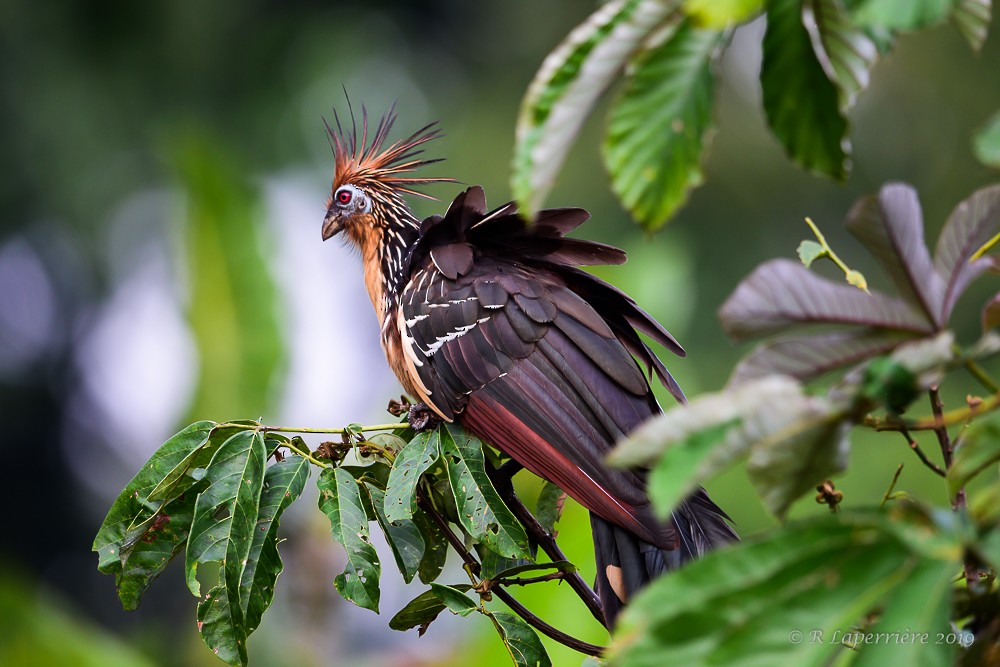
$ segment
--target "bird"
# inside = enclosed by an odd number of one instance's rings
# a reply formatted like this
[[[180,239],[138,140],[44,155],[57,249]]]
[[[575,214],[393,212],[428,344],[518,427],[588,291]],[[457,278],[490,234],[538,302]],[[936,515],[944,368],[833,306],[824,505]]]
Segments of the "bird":
[[[670,333],[622,291],[579,267],[626,262],[626,253],[609,245],[565,236],[590,218],[581,208],[542,209],[529,221],[520,215],[515,201],[488,211],[482,187],[468,187],[453,199],[445,214],[418,220],[406,202],[407,195],[432,199],[420,186],[458,181],[413,173],[440,160],[423,158],[424,144],[441,136],[437,122],[426,125],[404,139],[388,140],[397,116],[394,105],[369,132],[369,115],[342,125],[336,113],[334,126],[324,121],[334,157],[334,174],[322,228],[323,241],[342,234],[360,253],[366,287],[381,329],[381,343],[389,365],[405,390],[428,407],[438,419],[460,424],[465,430],[502,451],[527,470],[552,483],[589,510],[596,560],[595,588],[609,629],[629,600],[655,577],[715,548],[739,540],[727,516],[700,487],[664,521],[656,519],[646,491],[646,471],[613,469],[603,462],[613,445],[661,410],[649,384],[654,375],[678,402],[686,401],[681,388],[639,333],[681,357],[686,353]]]

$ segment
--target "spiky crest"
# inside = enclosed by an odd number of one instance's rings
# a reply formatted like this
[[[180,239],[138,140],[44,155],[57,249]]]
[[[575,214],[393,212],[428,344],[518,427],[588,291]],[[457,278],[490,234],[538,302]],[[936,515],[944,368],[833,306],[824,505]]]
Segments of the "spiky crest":
[[[335,156],[334,189],[344,184],[349,183],[381,192],[398,200],[398,195],[407,194],[430,199],[436,198],[417,190],[413,186],[438,182],[455,182],[454,179],[442,177],[416,177],[404,175],[442,160],[418,158],[423,152],[422,145],[441,136],[437,122],[429,123],[406,138],[387,145],[388,136],[397,118],[395,104],[381,117],[369,142],[369,122],[367,110],[363,106],[360,132],[352,109],[348,100],[352,124],[346,132],[338,113],[334,111],[335,130],[324,118],[324,122]]]

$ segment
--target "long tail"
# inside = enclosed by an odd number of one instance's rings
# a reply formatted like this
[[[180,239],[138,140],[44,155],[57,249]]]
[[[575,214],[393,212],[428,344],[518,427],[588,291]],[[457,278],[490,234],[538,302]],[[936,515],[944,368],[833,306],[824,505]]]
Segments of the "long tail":
[[[628,531],[591,512],[591,521],[597,568],[595,588],[602,602],[608,627],[612,627],[625,604],[647,584],[662,573],[679,567],[686,562],[703,555],[706,551],[737,541],[738,537],[728,522],[728,516],[711,500],[702,488],[685,500],[674,513],[672,519],[679,537],[680,547],[674,550],[664,550],[640,539]]]

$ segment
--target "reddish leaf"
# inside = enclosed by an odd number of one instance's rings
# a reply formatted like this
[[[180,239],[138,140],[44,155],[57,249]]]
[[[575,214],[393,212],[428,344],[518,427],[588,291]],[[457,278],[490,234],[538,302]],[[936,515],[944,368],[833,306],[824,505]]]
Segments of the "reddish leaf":
[[[930,333],[934,327],[901,301],[876,292],[868,294],[853,287],[836,283],[814,274],[797,262],[785,259],[776,259],[762,264],[736,288],[720,309],[719,316],[726,333],[734,339],[739,340],[779,333],[799,326],[815,324],[856,325],[903,332]]]
[[[978,190],[955,208],[940,235],[935,252],[935,267],[946,283],[940,321],[947,321],[958,298],[970,282],[985,270],[997,267],[998,260],[994,257],[983,257],[970,262],[973,255],[988,241],[1000,231],[1000,184]]]
[[[846,222],[847,229],[865,245],[891,279],[902,298],[924,314],[929,322],[940,328],[943,324],[941,307],[944,299],[944,282],[934,269],[924,238],[924,228],[921,210],[916,191],[911,186],[900,183],[891,183],[882,187],[878,195],[863,198],[852,207]]]
[[[982,310],[982,328],[984,333],[997,326],[1000,325],[1000,292],[985,303]]]

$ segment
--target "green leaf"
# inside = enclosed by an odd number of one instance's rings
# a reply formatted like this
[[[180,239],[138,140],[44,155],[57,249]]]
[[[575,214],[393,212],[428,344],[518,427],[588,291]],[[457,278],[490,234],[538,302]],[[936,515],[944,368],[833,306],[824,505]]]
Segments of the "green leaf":
[[[454,424],[443,424],[439,427],[441,454],[446,463],[448,477],[456,503],[459,523],[472,537],[500,555],[515,558],[529,558],[527,535],[524,529],[497,494],[485,471],[482,443]]]
[[[649,475],[648,484],[648,492],[658,516],[665,520],[685,497],[697,487],[699,479],[707,478],[717,470],[725,460],[717,458],[713,458],[712,454],[721,450],[723,442],[730,431],[741,422],[736,418],[693,433],[673,445],[666,455],[655,465]]]
[[[240,597],[248,635],[258,627],[262,616],[272,602],[276,581],[283,568],[278,548],[278,528],[281,515],[302,493],[310,472],[310,464],[304,457],[289,454],[285,459],[270,466],[265,472],[259,512],[248,558],[241,580]]]
[[[762,11],[764,4],[764,0],[684,0],[682,4],[683,10],[698,26],[717,29],[724,29],[736,24],[744,22]]]
[[[523,620],[514,614],[503,612],[495,612],[490,614],[491,619],[505,645],[512,660],[517,667],[551,667],[551,662],[540,639],[533,629]]]
[[[425,540],[418,525],[412,519],[403,519],[395,521],[389,521],[385,514],[385,492],[374,486],[366,484],[363,486],[369,495],[376,514],[377,520],[385,536],[404,581],[408,584],[418,572],[425,553]]]
[[[458,615],[463,616],[467,616],[478,609],[477,603],[458,588],[435,583],[430,583],[431,590],[438,599],[442,601],[449,610]]]
[[[158,449],[120,493],[112,505],[96,536],[92,547],[98,554],[100,572],[121,574],[123,561],[128,557],[121,553],[127,542],[135,543],[143,535],[159,505],[148,503],[148,495],[171,471],[193,451],[197,449],[204,443],[215,424],[209,421],[200,421],[190,425],[170,438]]]
[[[956,26],[976,53],[980,52],[988,34],[991,20],[991,0],[957,0],[952,14],[952,19]]]
[[[938,636],[952,632],[949,623],[954,577],[958,569],[956,563],[947,561],[921,560],[892,594],[879,620],[869,632],[901,636],[928,635],[928,641],[887,641],[867,643],[861,647],[859,659],[852,663],[853,667],[880,667],[891,663],[916,667],[934,667],[953,664],[955,646],[935,640]]]
[[[507,558],[499,555],[482,545],[475,545],[477,554],[480,560],[481,568],[479,575],[481,579],[495,579],[501,573],[519,567],[533,564],[533,560],[521,558]]]
[[[540,208],[554,184],[559,171],[583,124],[601,95],[619,76],[628,60],[654,30],[676,11],[678,0],[610,0],[570,33],[556,49],[548,55],[531,83],[521,104],[517,123],[511,187],[515,198],[530,217]]]
[[[394,630],[403,631],[420,626],[419,634],[422,636],[427,627],[445,608],[445,604],[434,590],[428,590],[413,599],[398,612],[389,622],[389,627]],[[449,587],[462,593],[472,587],[468,584],[458,584]]]
[[[561,517],[567,495],[561,488],[549,481],[545,481],[539,495],[536,507],[535,515],[542,527],[553,537],[557,536],[555,525]]]
[[[693,28],[690,21],[682,21],[662,43],[645,47],[634,56],[629,68],[634,72],[610,113],[603,148],[604,162],[611,176],[612,187],[625,207],[647,230],[662,227],[686,199],[690,190],[704,182],[701,163],[710,126],[714,79],[711,69],[712,57],[720,43],[720,32]]]
[[[1000,168],[1000,112],[989,119],[985,125],[976,131],[973,141],[973,151],[977,159],[983,164],[989,167]]]
[[[950,494],[953,496],[970,481],[984,471],[1000,462],[1000,416],[994,413],[975,420],[968,428],[955,450],[952,464],[948,471],[947,480]]]
[[[546,563],[536,563],[528,562],[516,565],[506,569],[499,571],[489,578],[494,580],[512,578],[518,577],[523,574],[530,572],[541,572],[558,571],[566,574],[570,574],[578,570],[571,562],[564,560],[560,560]]]
[[[218,448],[230,437],[243,429],[231,426],[224,426],[220,424],[213,427],[205,440],[192,450],[164,476],[154,489],[147,496],[148,501],[168,500],[178,496],[197,481],[191,474],[194,470],[207,467]],[[234,422],[253,427],[255,422]]]
[[[767,27],[763,43],[763,57],[761,75],[764,107],[769,125],[791,159],[803,167],[838,180],[847,179],[850,146],[848,140],[848,122],[840,110],[839,91],[827,75],[815,53],[802,16],[803,0],[769,0]]]
[[[906,31],[914,30],[946,20],[957,0],[845,0],[845,4],[855,22],[860,26]]]
[[[370,541],[367,516],[362,502],[360,485],[349,472],[340,468],[323,470],[318,482],[320,494],[319,508],[330,520],[332,537],[344,547],[347,553],[347,564],[344,571],[335,578],[334,585],[343,597],[362,607],[378,612],[380,566],[377,554]]]
[[[855,26],[843,8],[839,0],[808,0],[805,5],[806,16],[811,15],[812,20],[806,19],[804,24],[812,36],[815,53],[828,77],[840,90],[841,108],[845,111],[853,107],[858,94],[868,86],[871,70],[879,54],[878,46],[867,33]]]
[[[440,454],[440,436],[437,429],[430,431],[426,431],[419,434],[399,451],[393,462],[386,487],[385,500],[385,516],[390,521],[410,519],[417,508],[416,490],[421,476],[437,461]]]
[[[824,249],[822,245],[816,242],[808,240],[803,240],[798,247],[797,252],[800,260],[805,267],[809,268],[814,261],[822,257],[828,256],[828,252]]]
[[[263,487],[266,452],[263,436],[256,431],[241,431],[227,439],[213,457],[205,473],[207,487],[198,495],[187,548],[185,570],[188,588],[196,597],[201,593],[197,576],[198,565],[220,562],[220,583],[210,590],[206,599],[199,604],[198,614],[202,639],[222,659],[231,664],[247,664],[246,639],[248,634],[241,596],[241,580],[250,555]]]
[[[890,520],[876,513],[864,512],[818,517],[807,522],[788,525],[688,564],[682,570],[657,579],[632,600],[619,619],[609,663],[621,667],[681,664],[690,667],[727,664],[779,665],[828,665],[844,648],[834,638],[834,633],[852,628],[906,580],[917,561],[888,528]]]
[[[413,517],[413,521],[423,536],[425,547],[424,553],[418,568],[418,576],[421,582],[428,584],[435,580],[441,573],[446,562],[448,551],[448,541],[439,525],[423,511],[418,511]]]
[[[227,147],[208,134],[194,132],[178,142],[173,161],[187,207],[182,216],[187,273],[185,282],[189,287],[187,316],[197,346],[200,375],[190,410],[194,414],[256,414],[272,398],[275,374],[281,369],[282,349],[277,287],[264,253],[271,244],[259,183]]]
[[[747,465],[748,477],[771,514],[783,519],[792,503],[826,479],[846,469],[849,446],[847,434],[851,425],[841,413],[831,412],[817,400],[815,411],[800,416],[796,422],[753,446]]]

